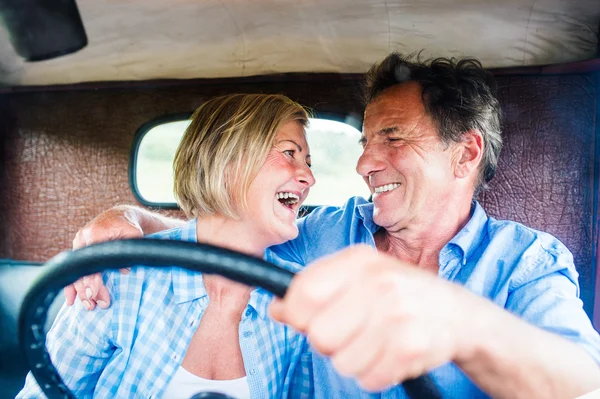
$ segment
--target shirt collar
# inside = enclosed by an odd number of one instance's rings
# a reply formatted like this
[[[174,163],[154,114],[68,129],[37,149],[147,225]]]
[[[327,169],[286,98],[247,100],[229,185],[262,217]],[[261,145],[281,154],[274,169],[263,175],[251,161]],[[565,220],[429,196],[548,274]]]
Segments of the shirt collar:
[[[199,299],[208,295],[203,282],[203,277],[201,273],[194,272],[178,267],[171,268],[172,287],[175,303],[179,304]],[[254,289],[250,295],[249,306],[263,319],[268,317],[268,306],[273,296],[267,291],[261,288]],[[179,239],[182,241],[197,242],[197,228],[196,219],[193,219],[180,228],[180,235]],[[171,234],[168,238],[174,238]]]
[[[477,201],[473,201],[471,209],[471,217],[467,223],[449,242],[441,252],[448,251],[450,247],[455,246],[460,250],[462,257],[462,263],[465,264],[467,260],[479,245],[484,236],[483,232],[487,223],[488,217],[482,207]],[[364,203],[356,205],[356,214],[362,220],[365,227],[373,234],[380,228],[373,221],[374,204],[363,199]]]
[[[363,203],[358,204],[355,209],[356,215],[363,221],[363,225],[373,234],[379,229],[379,226],[375,224],[373,220],[374,204],[365,200],[361,198],[358,200]]]
[[[202,274],[189,271],[185,269],[174,266],[171,270],[172,286],[175,302],[178,304],[201,298],[207,295],[203,282]],[[178,239],[182,241],[193,242],[197,242],[197,238],[196,219],[192,219],[183,226],[179,228],[179,237],[169,236],[165,238],[169,239]]]
[[[484,230],[488,220],[488,217],[482,207],[477,201],[473,201],[471,209],[471,217],[467,223],[450,241],[445,247],[455,246],[461,250],[462,256],[462,265],[466,264],[467,260],[477,248],[484,237]]]

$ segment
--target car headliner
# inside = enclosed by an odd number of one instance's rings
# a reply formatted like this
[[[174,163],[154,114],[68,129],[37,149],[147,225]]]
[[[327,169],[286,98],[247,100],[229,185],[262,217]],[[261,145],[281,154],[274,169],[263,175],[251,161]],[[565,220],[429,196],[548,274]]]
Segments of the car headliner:
[[[89,39],[88,46],[75,54],[44,62],[26,63],[16,55],[9,42],[7,33],[0,28],[0,84],[9,86],[59,84],[98,81],[146,80],[150,79],[234,77],[286,72],[322,72],[361,73],[392,50],[408,53],[424,50],[422,56],[476,56],[488,67],[502,67],[540,65],[585,60],[597,56],[600,0],[402,0],[393,2],[380,0],[204,0],[200,2],[153,0],[136,1],[80,0],[78,5]]]

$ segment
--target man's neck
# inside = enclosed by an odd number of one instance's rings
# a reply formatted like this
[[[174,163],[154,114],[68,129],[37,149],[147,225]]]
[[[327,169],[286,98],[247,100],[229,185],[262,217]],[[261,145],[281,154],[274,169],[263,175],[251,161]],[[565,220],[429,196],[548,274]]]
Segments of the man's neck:
[[[439,254],[443,247],[466,225],[470,218],[471,200],[441,210],[436,214],[430,216],[427,220],[416,223],[394,231],[387,230],[382,228],[375,233],[375,242],[378,250],[389,254],[407,262],[415,264],[424,269],[429,270],[437,274],[439,266]],[[455,209],[455,212],[448,212],[447,209]]]

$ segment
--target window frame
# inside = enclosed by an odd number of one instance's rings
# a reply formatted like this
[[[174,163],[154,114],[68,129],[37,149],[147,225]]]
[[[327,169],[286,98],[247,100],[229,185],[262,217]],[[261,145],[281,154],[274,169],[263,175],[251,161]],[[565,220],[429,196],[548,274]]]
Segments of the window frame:
[[[138,128],[134,136],[129,159],[128,172],[129,185],[134,197],[141,205],[152,208],[168,210],[181,210],[177,203],[148,201],[143,197],[138,188],[137,181],[137,166],[138,154],[141,143],[147,133],[154,128],[160,125],[168,123],[189,120],[194,112],[183,112],[160,116],[147,121]],[[362,119],[357,118],[355,115],[331,112],[320,112],[311,110],[310,114],[310,118],[323,119],[344,123],[355,128],[360,132],[362,128]],[[299,217],[309,213],[316,208],[325,204],[318,205],[303,205],[299,214]]]

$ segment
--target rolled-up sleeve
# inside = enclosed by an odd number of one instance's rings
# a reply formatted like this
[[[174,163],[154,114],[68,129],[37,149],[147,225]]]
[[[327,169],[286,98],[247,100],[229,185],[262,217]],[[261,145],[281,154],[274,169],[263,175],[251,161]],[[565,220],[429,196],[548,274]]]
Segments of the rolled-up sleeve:
[[[600,364],[600,336],[593,326],[583,307],[583,303],[579,297],[578,275],[575,269],[572,256],[568,250],[560,247],[539,251],[535,257],[528,257],[524,259],[523,271],[508,295],[506,309],[532,324],[570,340],[579,345]]]

